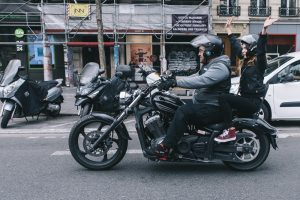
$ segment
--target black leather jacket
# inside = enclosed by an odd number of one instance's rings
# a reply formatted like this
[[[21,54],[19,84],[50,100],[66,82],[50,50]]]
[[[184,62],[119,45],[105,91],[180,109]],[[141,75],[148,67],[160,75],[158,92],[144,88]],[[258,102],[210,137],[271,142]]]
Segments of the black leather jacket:
[[[256,62],[254,66],[248,66],[246,65],[242,66],[241,71],[241,75],[239,93],[240,91],[241,96],[248,97],[262,97],[264,96],[266,91],[266,87],[263,82],[265,69],[267,68],[266,51],[267,35],[262,35],[260,34],[257,45],[257,57]],[[236,36],[229,35],[230,39],[234,52],[237,56],[241,55],[242,47],[241,49],[240,42],[234,37]]]

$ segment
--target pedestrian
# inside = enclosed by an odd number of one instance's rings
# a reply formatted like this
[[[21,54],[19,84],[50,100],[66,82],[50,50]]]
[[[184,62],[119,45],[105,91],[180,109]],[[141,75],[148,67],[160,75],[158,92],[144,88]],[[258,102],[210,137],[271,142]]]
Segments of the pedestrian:
[[[191,89],[196,89],[193,95],[193,103],[188,103],[183,105],[177,109],[166,135],[162,142],[156,145],[150,152],[160,157],[160,159],[166,159],[166,157],[170,151],[177,143],[184,133],[188,131],[188,125],[193,123],[196,127],[218,122],[221,120],[218,99],[218,95],[228,93],[231,85],[230,74],[231,74],[230,65],[230,60],[228,56],[222,54],[224,49],[224,45],[222,41],[218,36],[209,34],[203,34],[198,36],[191,41],[191,44],[199,50],[198,55],[203,66],[196,74],[178,79],[174,78],[166,81],[161,87],[165,89],[176,86]]]
[[[222,94],[219,98],[220,107],[225,124],[225,129],[222,134],[215,138],[215,141],[220,142],[228,142],[236,139],[236,135],[234,127],[231,127],[232,117],[233,119],[232,109],[236,109],[238,114],[242,117],[252,117],[253,114],[259,111],[265,94],[267,89],[263,82],[265,69],[267,68],[266,52],[267,36],[267,31],[268,27],[278,20],[267,17],[265,21],[261,32],[259,36],[255,34],[251,34],[240,37],[239,41],[232,33],[231,27],[233,18],[232,17],[227,20],[225,27],[235,55],[242,59],[241,75],[238,95],[230,94]]]

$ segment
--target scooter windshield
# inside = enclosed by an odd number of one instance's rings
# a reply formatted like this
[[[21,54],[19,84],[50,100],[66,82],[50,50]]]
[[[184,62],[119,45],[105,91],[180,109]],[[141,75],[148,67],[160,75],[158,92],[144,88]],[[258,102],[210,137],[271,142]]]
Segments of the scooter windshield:
[[[93,62],[88,62],[90,63],[87,63],[83,69],[81,74],[80,77],[80,85],[85,85],[90,82],[96,77],[98,76],[99,72],[100,69],[98,64]]]
[[[1,81],[1,86],[5,86],[12,82],[18,71],[18,69],[21,65],[21,61],[18,59],[13,59],[12,61],[11,59],[7,66],[4,72],[4,74]]]

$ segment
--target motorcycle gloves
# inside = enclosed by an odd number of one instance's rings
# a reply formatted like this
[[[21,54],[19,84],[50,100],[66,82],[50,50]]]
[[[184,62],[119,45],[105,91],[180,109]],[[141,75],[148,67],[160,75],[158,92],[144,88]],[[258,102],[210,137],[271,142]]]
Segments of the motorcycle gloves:
[[[178,86],[177,85],[176,79],[175,78],[171,78],[169,79],[168,79],[162,82],[161,83],[158,87],[159,90],[169,90],[169,88],[174,87]]]

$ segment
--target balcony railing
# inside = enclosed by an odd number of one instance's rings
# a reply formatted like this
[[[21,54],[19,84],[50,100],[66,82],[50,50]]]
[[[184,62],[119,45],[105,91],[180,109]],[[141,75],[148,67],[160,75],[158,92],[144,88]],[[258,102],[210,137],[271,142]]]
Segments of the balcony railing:
[[[248,9],[248,15],[251,16],[270,16],[271,14],[271,7],[257,7],[249,6]]]
[[[279,7],[279,16],[282,17],[296,17],[300,16],[300,9],[299,7],[289,8],[285,8]]]
[[[240,6],[228,6],[220,5],[218,6],[217,7],[217,14],[220,16],[240,16]]]

